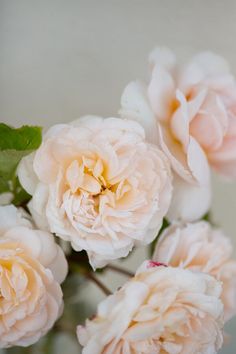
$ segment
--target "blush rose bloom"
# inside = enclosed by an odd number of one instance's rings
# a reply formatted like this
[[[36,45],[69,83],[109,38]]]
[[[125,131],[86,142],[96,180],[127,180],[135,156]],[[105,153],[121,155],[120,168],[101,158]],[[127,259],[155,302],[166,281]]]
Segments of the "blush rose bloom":
[[[144,130],[137,122],[115,118],[103,118],[91,116],[82,118],[70,124],[58,125],[51,128],[44,137],[42,145],[36,153],[23,159],[18,170],[19,178],[23,186],[33,197],[29,207],[37,224],[41,228],[49,230],[65,240],[71,241],[72,246],[76,251],[86,250],[91,264],[94,268],[104,266],[108,261],[126,256],[135,245],[142,245],[150,243],[156,236],[169,207],[172,193],[172,180],[168,160],[156,146],[146,143]]]
[[[67,273],[67,263],[60,247],[55,243],[52,235],[46,232],[34,229],[30,221],[23,217],[22,213],[13,206],[0,206],[0,291],[1,295],[0,302],[0,348],[5,348],[13,346],[28,346],[38,341],[40,337],[47,333],[60,315],[63,309],[62,292],[59,284],[63,281]]]
[[[225,60],[215,54],[208,52],[204,52],[197,55],[188,63],[182,66],[177,66],[175,55],[167,48],[157,48],[151,53],[150,58],[152,73],[150,83],[146,85],[139,82],[132,82],[125,88],[121,101],[121,116],[139,121],[145,128],[149,141],[158,144],[168,157],[178,179],[174,181],[174,190],[173,201],[179,204],[179,195],[183,193],[187,196],[183,199],[192,201],[187,209],[182,200],[181,204],[183,208],[171,209],[169,219],[182,219],[190,221],[198,219],[209,209],[211,198],[209,164],[217,171],[228,178],[236,178],[236,83]]]
[[[91,320],[87,320],[85,327],[77,326],[77,332],[78,340],[83,347],[82,354],[120,354],[124,353],[161,354],[194,354],[198,353],[205,354],[215,354],[222,345],[222,322],[223,306],[220,299],[221,285],[215,278],[203,273],[195,273],[185,269],[160,266],[146,260],[138,270],[135,276],[120,289],[99,304],[96,316]]]
[[[232,253],[233,251],[231,242],[229,238],[225,236],[221,230],[212,228],[210,224],[202,221],[197,223],[184,225],[178,224],[168,227],[163,233],[156,247],[153,258],[156,261],[165,263],[173,267],[187,268],[193,271],[199,271],[207,273],[213,276],[218,280],[222,282],[223,287],[222,296],[222,300],[224,304],[225,320],[227,321],[236,315],[236,261],[232,259]]]

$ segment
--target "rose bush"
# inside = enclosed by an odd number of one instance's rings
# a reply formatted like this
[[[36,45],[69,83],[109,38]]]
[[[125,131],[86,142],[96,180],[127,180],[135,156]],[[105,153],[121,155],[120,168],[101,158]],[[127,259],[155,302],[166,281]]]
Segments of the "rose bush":
[[[77,330],[78,339],[83,347],[82,354],[109,354],[134,353],[156,354],[160,353],[177,354],[215,354],[222,344],[222,322],[223,306],[220,299],[221,289],[220,283],[210,276],[203,273],[193,273],[187,270],[162,266],[156,266],[154,262],[146,261],[138,270],[134,278],[129,281],[119,290],[99,304],[96,316],[91,320],[87,320],[85,327],[79,326]]]
[[[38,341],[38,339],[49,331],[62,312],[63,307],[62,294],[60,284],[66,276],[67,272],[67,263],[64,254],[59,246],[55,243],[52,234],[35,229],[29,220],[23,217],[23,214],[13,206],[9,205],[10,206],[0,207],[0,291],[1,295],[0,302],[0,347],[4,348],[12,346],[28,346]]]
[[[0,203],[10,204],[0,208],[0,348],[31,346],[50,331],[38,344],[29,348],[30,352],[48,352],[64,350],[62,343],[72,340],[76,350],[76,337],[71,336],[77,326],[77,336],[84,354],[215,354],[222,347],[224,336],[223,325],[236,314],[236,261],[232,257],[232,244],[223,232],[204,220],[210,220],[211,188],[211,168],[229,179],[236,178],[236,83],[225,60],[210,52],[200,53],[186,64],[178,65],[174,54],[166,48],[156,49],[150,54],[151,78],[149,83],[132,82],[125,88],[121,100],[120,118],[106,118],[87,116],[70,123],[54,125],[44,135],[40,126],[26,126],[15,128],[0,122]],[[147,244],[154,258],[143,263],[135,274],[111,261],[127,256],[132,249]],[[86,293],[86,304],[80,296],[81,290],[91,281],[107,298],[98,305],[97,313],[81,326],[88,311],[90,288]],[[111,292],[112,283],[106,284],[105,272],[113,272],[129,278],[116,292]],[[68,272],[68,279],[63,285],[66,306],[64,310],[61,284]],[[102,272],[94,272],[98,267],[105,267]],[[26,349],[17,348],[24,353]]]
[[[86,117],[67,125],[57,125],[51,128],[45,136],[41,147],[32,155],[23,159],[19,167],[18,175],[23,186],[33,197],[29,207],[38,226],[49,230],[65,240],[71,241],[72,247],[77,251],[86,250],[91,264],[94,268],[103,266],[110,260],[126,256],[130,252],[134,245],[148,244],[155,238],[162,224],[162,220],[169,208],[172,192],[171,175],[168,161],[162,152],[156,147],[145,142],[145,136],[143,128],[136,122],[114,118],[107,118],[93,117]]]

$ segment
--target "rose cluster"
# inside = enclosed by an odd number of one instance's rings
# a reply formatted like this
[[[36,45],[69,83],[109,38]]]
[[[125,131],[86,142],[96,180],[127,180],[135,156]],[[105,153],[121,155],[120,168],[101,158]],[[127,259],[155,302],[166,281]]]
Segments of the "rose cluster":
[[[67,124],[59,124],[52,127],[45,133],[39,147],[22,158],[17,168],[17,176],[21,185],[30,196],[28,204],[0,206],[0,348],[31,345],[48,332],[63,312],[63,297],[61,284],[66,277],[69,268],[71,273],[76,265],[91,280],[97,267],[106,269],[110,262],[126,257],[137,246],[151,245],[154,250],[151,260],[144,261],[133,276],[126,283],[100,303],[95,316],[77,327],[77,335],[83,354],[214,354],[223,346],[223,325],[236,314],[236,260],[232,258],[233,251],[231,242],[224,232],[205,220],[211,204],[211,168],[228,179],[236,179],[236,81],[224,59],[210,52],[200,53],[185,65],[177,65],[176,57],[168,48],[157,48],[150,55],[151,76],[149,83],[137,81],[129,83],[122,95],[119,117],[104,118],[95,116],[87,116]],[[70,255],[81,251],[87,252],[88,260],[73,257],[73,268]],[[66,257],[61,247],[66,241],[71,246]]]

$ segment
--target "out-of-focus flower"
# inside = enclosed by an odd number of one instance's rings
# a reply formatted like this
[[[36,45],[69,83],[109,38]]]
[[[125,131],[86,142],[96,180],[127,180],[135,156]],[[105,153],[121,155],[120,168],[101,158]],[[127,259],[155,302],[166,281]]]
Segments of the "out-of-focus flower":
[[[107,118],[93,117],[86,117],[67,125],[57,125],[51,128],[45,136],[42,144],[36,153],[23,159],[19,167],[18,173],[21,182],[24,187],[33,197],[29,207],[38,226],[45,228],[55,233],[60,237],[71,242],[73,248],[78,251],[87,250],[92,267],[102,267],[110,260],[126,256],[130,252],[134,245],[148,244],[155,238],[161,226],[163,218],[169,207],[172,193],[171,174],[168,160],[156,146],[146,143],[144,130],[137,122],[115,118]]]
[[[151,53],[150,58],[152,69],[152,74],[150,82],[147,86],[138,82],[132,82],[125,88],[121,101],[121,116],[138,121],[144,126],[149,141],[159,144],[169,159],[176,175],[182,179],[181,187],[179,181],[174,180],[174,189],[178,191],[173,195],[176,205],[180,201],[177,196],[181,193],[185,192],[187,200],[189,192],[192,198],[188,206],[191,212],[185,219],[191,221],[201,217],[209,209],[210,193],[209,164],[220,173],[229,178],[236,178],[236,83],[234,78],[230,73],[229,67],[223,58],[209,52],[204,52],[197,55],[185,66],[177,66],[175,55],[167,48],[158,48]],[[185,217],[181,210],[176,214],[171,210],[170,216],[171,220]],[[197,205],[200,199],[201,194],[201,210],[197,211],[193,197],[197,198]],[[192,186],[193,192],[189,191]],[[194,193],[198,189],[199,193]],[[198,216],[193,218],[191,215]]]
[[[202,221],[197,223],[184,225],[176,224],[169,227],[164,231],[156,247],[153,258],[156,261],[163,262],[173,267],[187,268],[193,271],[204,272],[213,276],[218,280],[222,282],[223,287],[222,296],[222,300],[224,304],[225,320],[227,321],[236,314],[236,262],[232,258],[232,247],[230,239],[224,235],[221,230],[212,228],[210,224]]]
[[[13,206],[8,206],[0,207],[0,291],[1,295],[0,302],[0,347],[4,348],[12,346],[27,346],[33,344],[42,336],[48,332],[63,310],[62,292],[59,284],[63,281],[67,273],[67,263],[60,247],[55,243],[52,235],[46,232],[34,229],[30,221],[23,217],[22,213]]]
[[[119,290],[99,304],[97,314],[93,320],[87,320],[85,327],[78,326],[77,333],[80,344],[84,347],[82,354],[104,354],[139,353],[148,354],[152,353],[185,354],[195,353],[208,354],[214,354],[222,345],[222,322],[223,306],[220,299],[221,285],[215,278],[203,273],[197,273],[179,268],[166,267],[147,261],[140,267],[135,276]]]

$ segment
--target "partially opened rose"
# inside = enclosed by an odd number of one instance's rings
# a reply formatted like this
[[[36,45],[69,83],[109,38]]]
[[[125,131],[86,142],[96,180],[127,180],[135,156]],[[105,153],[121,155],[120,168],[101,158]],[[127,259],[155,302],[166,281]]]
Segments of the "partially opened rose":
[[[175,56],[170,51],[157,49],[150,56],[150,60],[153,66],[152,77],[147,90],[150,104],[157,120],[160,140],[161,145],[171,159],[173,168],[186,180],[204,181],[206,172],[205,155],[212,167],[222,174],[230,178],[236,177],[236,80],[230,72],[229,64],[221,57],[211,52],[204,52],[197,55],[185,66],[177,66]],[[165,52],[166,62],[162,60]]]
[[[146,85],[139,82],[131,82],[124,91],[121,101],[121,117],[133,119],[142,124],[146,131],[148,140],[159,145],[168,157],[175,172],[173,201],[175,205],[179,205],[178,209],[172,207],[168,216],[170,220],[180,219],[190,221],[196,220],[204,215],[210,207],[211,195],[210,185],[209,164],[220,173],[229,178],[236,178],[236,82],[229,69],[228,65],[224,59],[210,52],[205,52],[195,56],[187,65],[177,66],[175,55],[169,50],[165,48],[158,48],[151,53],[150,58],[152,73],[150,83]],[[184,194],[184,198],[179,197]]]
[[[169,208],[172,191],[171,176],[168,160],[158,148],[146,142],[143,128],[137,122],[115,118],[108,118],[92,117],[83,118],[70,124],[58,125],[51,128],[44,137],[43,143],[35,154],[23,159],[18,172],[21,183],[33,197],[29,207],[38,226],[49,230],[65,240],[71,241],[72,247],[76,250],[86,250],[93,267],[102,267],[110,260],[126,256],[135,245],[142,245],[150,243],[156,236],[161,226],[163,218]]]
[[[156,261],[166,263],[173,267],[187,268],[193,271],[201,271],[209,274],[221,281],[223,286],[222,299],[224,306],[225,319],[226,321],[236,315],[236,261],[232,257],[233,248],[230,240],[221,230],[212,228],[209,223],[201,221],[193,224],[178,224],[168,227],[163,233],[156,247],[153,258]]]
[[[220,283],[210,276],[203,273],[195,273],[185,269],[159,266],[152,262],[144,262],[134,277],[120,289],[99,304],[96,316],[91,320],[87,320],[85,327],[78,326],[77,331],[78,339],[83,348],[82,354],[141,354],[197,354],[215,354],[222,345],[222,322],[223,306],[220,299],[221,289]]]
[[[38,339],[49,331],[62,312],[63,304],[60,284],[65,278],[67,271],[67,263],[60,247],[55,243],[52,235],[46,232],[34,229],[30,221],[23,217],[21,212],[17,210],[14,206],[10,206],[0,207],[0,291],[1,295],[0,300],[0,347],[4,348],[12,346],[28,346],[38,341]]]

